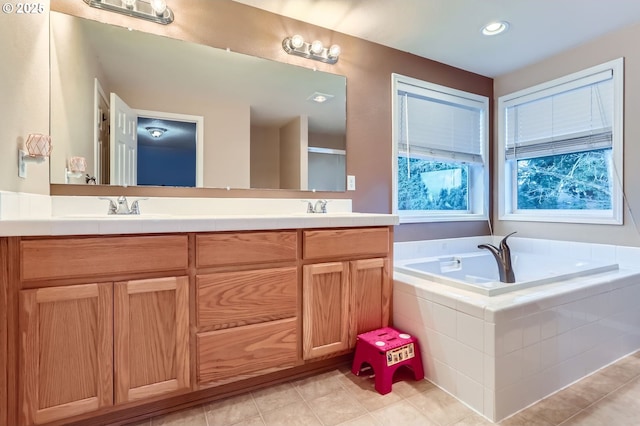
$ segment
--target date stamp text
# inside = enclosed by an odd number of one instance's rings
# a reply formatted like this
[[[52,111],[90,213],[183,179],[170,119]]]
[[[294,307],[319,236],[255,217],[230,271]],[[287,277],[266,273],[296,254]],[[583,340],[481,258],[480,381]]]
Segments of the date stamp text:
[[[1,7],[3,13],[8,14],[14,14],[18,15],[29,14],[41,14],[45,12],[45,7],[43,3],[31,2],[4,2]]]

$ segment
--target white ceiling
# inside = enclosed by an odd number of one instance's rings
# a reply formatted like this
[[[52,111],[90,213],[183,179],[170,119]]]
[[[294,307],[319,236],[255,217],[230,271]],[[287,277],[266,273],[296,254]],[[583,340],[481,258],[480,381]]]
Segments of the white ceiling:
[[[490,77],[497,77],[578,45],[611,31],[640,21],[640,0],[234,0],[241,3],[401,50]],[[488,37],[481,34],[482,26],[494,20],[507,20],[511,26],[509,31],[498,36]]]

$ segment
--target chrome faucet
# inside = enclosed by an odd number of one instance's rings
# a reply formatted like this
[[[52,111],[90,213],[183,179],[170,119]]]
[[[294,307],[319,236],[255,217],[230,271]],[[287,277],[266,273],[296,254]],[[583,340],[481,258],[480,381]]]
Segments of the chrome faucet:
[[[125,196],[119,196],[114,203],[113,199],[106,197],[98,197],[101,199],[109,201],[109,205],[107,215],[140,215],[139,200],[145,200],[146,198],[137,199],[133,201],[130,207],[127,200]]]
[[[326,206],[328,202],[328,200],[317,200],[314,205],[311,201],[305,200],[302,201],[307,203],[307,208],[306,212],[309,213],[327,213]]]
[[[506,283],[515,283],[515,276],[512,265],[510,249],[507,243],[507,238],[517,232],[512,232],[502,239],[499,244],[499,248],[491,244],[481,244],[477,246],[480,249],[488,249],[493,255],[498,265],[500,281]]]
[[[314,209],[313,209],[315,213],[327,213],[326,206],[328,202],[327,200],[319,200],[315,202]]]

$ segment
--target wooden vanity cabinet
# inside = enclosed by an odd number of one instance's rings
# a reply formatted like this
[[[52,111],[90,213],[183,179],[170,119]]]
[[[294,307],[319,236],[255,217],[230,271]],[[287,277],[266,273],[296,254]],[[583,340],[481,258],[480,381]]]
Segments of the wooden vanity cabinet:
[[[106,248],[105,256],[115,262],[110,265],[113,275],[120,277],[146,271],[150,266],[144,263],[118,262],[118,258],[127,259],[127,253],[119,250],[121,244],[143,245],[149,250],[146,254],[154,264],[171,252],[171,258],[164,264],[187,269],[187,237],[157,236],[135,242],[128,237],[24,240],[21,244],[21,277],[37,277],[43,281],[22,280],[22,287],[32,287],[19,291],[19,363],[20,423],[27,425],[45,423],[103,409],[112,405],[134,401],[190,388],[189,373],[189,330],[188,275],[111,282],[102,274],[95,275],[93,284],[87,274],[91,267],[65,267],[61,251],[92,247]],[[34,255],[41,259],[51,277],[39,270],[33,271],[37,262]],[[88,282],[79,284],[66,284],[68,280]],[[73,264],[78,260],[72,257],[67,263]]]
[[[330,368],[346,361],[357,334],[389,324],[391,293],[390,271],[392,227],[381,227],[247,231],[122,236],[20,237],[0,237],[0,424],[32,425],[50,423],[57,426],[70,421],[124,424],[127,420],[164,412],[258,388],[267,384]]]
[[[8,238],[0,238],[0,425],[8,424],[8,413],[9,409],[8,394],[8,356],[9,352],[8,343],[8,311],[9,305],[8,301],[9,279],[9,263],[8,242]]]
[[[303,267],[303,356],[305,360],[328,356],[354,348],[357,334],[376,329],[388,325],[390,320],[391,280],[389,267],[390,239],[388,227],[359,229],[311,230],[303,231],[303,255],[306,263]],[[315,263],[324,259],[332,261]]]
[[[196,235],[196,255],[198,270],[196,277],[196,313],[197,383],[203,387],[219,385],[293,367],[298,363],[298,244],[297,231],[236,232]]]

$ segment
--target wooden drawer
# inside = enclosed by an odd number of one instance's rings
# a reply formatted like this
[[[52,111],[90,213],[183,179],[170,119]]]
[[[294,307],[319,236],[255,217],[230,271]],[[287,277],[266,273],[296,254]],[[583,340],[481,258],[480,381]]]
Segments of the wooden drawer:
[[[295,365],[297,358],[297,318],[290,318],[281,320],[197,334],[197,379],[199,384],[221,381],[240,380],[258,375],[291,367]]]
[[[21,259],[20,272],[22,280],[50,279],[99,276],[117,274],[180,270],[188,268],[188,239],[186,235],[161,235],[157,236],[133,236],[41,239],[35,240],[21,240],[20,245]]]
[[[286,267],[244,271],[215,273],[196,276],[197,296],[197,323],[199,327],[206,326],[229,327],[249,324],[296,316],[297,300],[297,267]]]
[[[229,265],[237,265],[284,261],[295,261],[297,257],[297,231],[278,231],[276,232],[257,232],[204,234],[196,235],[196,268]]]
[[[364,255],[386,255],[389,251],[389,230],[386,226],[377,228],[360,228],[348,229],[318,230],[305,230],[303,233],[303,255],[305,259],[316,259],[359,256]]]

